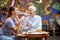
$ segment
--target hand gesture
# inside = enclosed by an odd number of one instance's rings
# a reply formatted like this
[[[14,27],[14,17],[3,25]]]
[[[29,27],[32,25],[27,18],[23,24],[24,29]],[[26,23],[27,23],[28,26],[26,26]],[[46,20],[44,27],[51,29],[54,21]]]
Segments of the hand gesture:
[[[29,26],[29,28],[32,28],[33,27],[31,23]]]
[[[19,21],[21,22],[19,23],[23,23],[25,18],[25,16],[22,16]]]

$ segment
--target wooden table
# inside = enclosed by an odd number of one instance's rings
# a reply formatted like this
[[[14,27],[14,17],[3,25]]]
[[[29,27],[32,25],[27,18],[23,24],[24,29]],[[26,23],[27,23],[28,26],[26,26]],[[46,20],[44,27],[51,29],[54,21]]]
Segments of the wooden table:
[[[49,33],[47,32],[33,32],[35,33],[31,33],[23,35],[17,35],[17,37],[23,38],[27,38],[27,40],[29,40],[31,38],[42,38],[43,40],[47,40],[48,36],[49,38]]]

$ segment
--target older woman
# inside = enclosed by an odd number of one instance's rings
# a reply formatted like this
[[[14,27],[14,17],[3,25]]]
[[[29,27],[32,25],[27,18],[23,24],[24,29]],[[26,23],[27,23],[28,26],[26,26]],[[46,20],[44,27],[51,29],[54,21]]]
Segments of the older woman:
[[[30,30],[34,32],[38,30],[41,31],[42,31],[42,20],[41,16],[39,16],[35,14],[36,12],[36,7],[33,5],[28,7],[29,15],[29,16],[25,18],[24,27],[25,32],[26,31]],[[33,40],[35,40],[34,38]],[[36,40],[38,40],[37,38]]]
[[[25,31],[26,29],[30,30],[34,30],[33,31],[38,28],[39,28],[41,32],[42,30],[42,21],[41,16],[39,16],[35,14],[36,12],[36,10],[35,6],[29,6],[28,8],[29,12],[29,16],[25,18],[24,27]]]

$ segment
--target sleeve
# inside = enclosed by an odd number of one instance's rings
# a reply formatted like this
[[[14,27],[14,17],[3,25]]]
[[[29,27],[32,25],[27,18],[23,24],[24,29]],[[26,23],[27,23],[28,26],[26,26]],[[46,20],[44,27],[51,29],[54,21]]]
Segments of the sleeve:
[[[38,21],[37,25],[38,23],[38,29],[39,27],[42,32],[42,18],[40,16]]]
[[[11,28],[14,28],[15,26],[14,22],[12,20],[8,20],[10,21],[7,21],[7,25]]]
[[[28,21],[27,20],[29,19],[25,19],[24,22],[23,27],[24,25],[24,30],[27,30],[29,28],[28,25]]]

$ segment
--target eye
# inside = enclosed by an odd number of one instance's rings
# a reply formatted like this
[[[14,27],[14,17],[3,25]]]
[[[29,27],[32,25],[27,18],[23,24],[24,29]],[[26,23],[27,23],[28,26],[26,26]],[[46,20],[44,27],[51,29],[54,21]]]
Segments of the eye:
[[[30,9],[29,11],[31,11]]]

